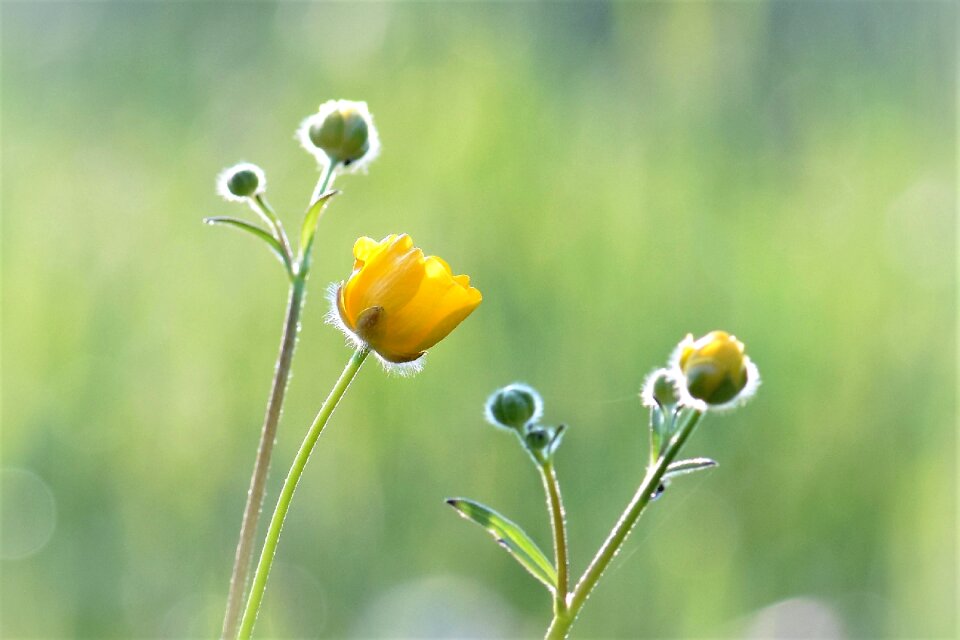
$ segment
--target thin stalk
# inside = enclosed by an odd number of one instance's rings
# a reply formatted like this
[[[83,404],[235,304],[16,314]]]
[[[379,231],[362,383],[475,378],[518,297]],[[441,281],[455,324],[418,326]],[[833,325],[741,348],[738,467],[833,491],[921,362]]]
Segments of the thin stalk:
[[[546,640],[561,640],[567,637],[570,628],[582,607],[604,571],[616,555],[637,521],[643,510],[650,501],[653,493],[659,485],[663,475],[692,432],[703,414],[695,410],[682,424],[676,434],[669,443],[655,465],[649,468],[646,476],[625,510],[579,581],[570,597],[568,610],[560,615],[555,615],[545,636]]]
[[[557,582],[554,601],[554,615],[561,615],[565,613],[567,608],[568,574],[569,570],[568,559],[568,546],[565,525],[565,513],[560,492],[559,483],[552,462],[548,460],[539,466],[547,498],[547,502],[552,522],[556,570],[557,568]]]
[[[278,358],[275,367],[275,372],[245,505],[230,583],[225,615],[221,635],[221,640],[233,640],[236,636],[242,613],[242,607],[248,576],[254,553],[254,545],[276,433],[291,369],[309,267],[309,256],[304,257],[299,264],[294,264],[289,242],[277,215],[264,198],[258,194],[251,202],[252,208],[270,224],[288,256],[288,270],[292,275],[290,294]],[[321,194],[325,192],[334,176],[336,164],[330,163],[322,173],[316,188]]]
[[[307,433],[284,482],[277,504],[270,523],[242,620],[238,638],[248,640],[251,635],[261,603],[284,521],[297,485],[318,438],[340,400],[369,353],[368,349],[360,348],[352,355],[336,383],[320,409],[313,423]]]
[[[330,160],[327,165],[323,170],[311,196],[308,206],[308,210],[328,190],[336,171],[337,164]],[[297,267],[297,273],[305,278],[310,268],[312,260],[312,252],[316,239],[314,234],[311,240],[305,246],[301,245],[299,248],[299,257]]]
[[[338,163],[328,160],[327,164],[322,170],[321,175],[308,203],[308,207],[313,205],[319,197],[327,191],[330,185],[333,176],[338,165]]]
[[[251,205],[254,210],[273,230],[275,236],[280,243],[289,259],[292,263],[293,257],[292,250],[286,233],[281,221],[263,195],[258,193],[251,198]]]
[[[236,550],[221,638],[225,640],[230,640],[235,637],[240,618],[243,598],[254,550],[254,544],[276,433],[291,369],[300,317],[303,305],[305,282],[299,277],[292,280],[280,348],[270,394],[267,406],[241,524],[239,541]]]

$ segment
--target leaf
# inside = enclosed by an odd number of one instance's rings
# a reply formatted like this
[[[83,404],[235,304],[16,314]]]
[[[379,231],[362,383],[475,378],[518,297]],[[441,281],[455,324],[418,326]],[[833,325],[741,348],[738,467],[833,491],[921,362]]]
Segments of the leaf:
[[[229,217],[208,217],[203,220],[204,223],[211,225],[223,224],[252,234],[266,243],[270,249],[287,269],[288,274],[292,274],[292,269],[287,256],[278,240],[271,234],[260,227],[241,219]]]
[[[453,498],[446,500],[461,516],[479,525],[488,531],[500,545],[512,555],[523,567],[552,591],[556,590],[556,569],[539,548],[519,526],[495,511],[479,503],[464,498]]]
[[[680,476],[715,467],[719,464],[714,460],[702,457],[678,461],[670,464],[667,469],[662,478],[665,481]]]
[[[339,193],[337,190],[328,190],[315,201],[311,204],[306,213],[302,224],[300,240],[300,245],[301,256],[306,256],[310,251],[321,211],[330,198]]]

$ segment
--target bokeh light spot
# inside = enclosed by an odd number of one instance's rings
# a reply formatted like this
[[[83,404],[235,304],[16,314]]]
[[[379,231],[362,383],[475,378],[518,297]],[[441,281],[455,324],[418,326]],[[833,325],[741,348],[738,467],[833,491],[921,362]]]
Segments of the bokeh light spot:
[[[56,511],[54,495],[46,482],[33,472],[24,469],[4,468],[0,473],[0,492],[2,508],[0,512],[0,560],[18,560],[26,558],[40,551],[51,540],[56,524]]]

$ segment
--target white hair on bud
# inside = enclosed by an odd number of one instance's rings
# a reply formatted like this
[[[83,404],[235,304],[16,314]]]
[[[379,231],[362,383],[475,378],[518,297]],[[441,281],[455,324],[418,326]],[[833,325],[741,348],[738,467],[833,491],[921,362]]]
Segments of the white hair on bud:
[[[411,377],[421,372],[426,364],[426,352],[415,360],[407,362],[397,363],[386,360],[375,351],[374,351],[385,372],[390,375],[400,377]]]
[[[674,381],[678,399],[678,405],[688,407],[704,413],[711,407],[704,401],[694,397],[689,392],[685,374],[680,367],[680,359],[684,350],[694,345],[695,340],[692,334],[688,333],[673,350],[668,360],[668,371],[670,376]]]
[[[743,355],[743,363],[746,370],[747,381],[743,389],[734,397],[725,403],[712,405],[692,396],[689,391],[685,375],[680,367],[680,358],[685,348],[694,346],[695,340],[692,334],[688,334],[672,352],[669,361],[669,372],[674,381],[679,400],[679,404],[702,412],[721,413],[730,411],[743,405],[755,395],[761,383],[759,371],[757,367],[747,355]],[[735,340],[735,335],[730,337]]]
[[[337,301],[339,290],[343,283],[338,283],[334,282],[327,287],[326,296],[330,306],[325,316],[325,322],[333,326],[342,332],[345,336],[347,340],[347,344],[355,349],[369,346],[345,324],[340,314]]]
[[[502,392],[511,389],[519,389],[529,394],[534,399],[534,410],[529,422],[534,423],[538,422],[542,418],[544,407],[542,398],[538,392],[528,384],[521,382],[513,382],[497,390],[490,394],[484,404],[484,417],[487,422],[498,427],[504,427],[492,414],[491,406],[495,398]]]
[[[318,112],[310,115],[302,121],[295,134],[301,145],[305,150],[316,158],[322,168],[326,169],[331,161],[324,150],[316,146],[311,139],[309,132],[311,127],[316,124],[322,124],[332,112],[342,109],[352,109],[357,111],[366,122],[368,150],[363,156],[347,165],[341,165],[337,172],[344,173],[366,172],[369,164],[378,157],[381,149],[379,135],[366,101],[338,100],[329,100],[320,105]]]
[[[258,185],[254,195],[265,193],[267,183],[265,174],[259,166],[248,162],[240,162],[221,171],[216,178],[216,191],[224,200],[232,202],[243,202],[247,200],[248,196],[239,196],[231,192],[228,185],[230,178],[235,174],[241,171],[250,171],[256,175],[258,180]]]
[[[356,349],[367,348],[376,356],[384,370],[390,375],[401,377],[410,377],[420,372],[425,365],[426,354],[410,362],[396,363],[385,359],[367,343],[347,326],[340,314],[337,302],[338,292],[343,283],[334,282],[328,286],[326,296],[330,306],[325,316],[325,322],[340,330],[345,336],[347,346]]]
[[[641,389],[640,396],[643,406],[650,408],[657,408],[661,406],[655,397],[655,390],[656,382],[662,374],[669,381],[679,397],[680,393],[678,389],[679,385],[673,370],[665,368],[658,368],[646,376]]]

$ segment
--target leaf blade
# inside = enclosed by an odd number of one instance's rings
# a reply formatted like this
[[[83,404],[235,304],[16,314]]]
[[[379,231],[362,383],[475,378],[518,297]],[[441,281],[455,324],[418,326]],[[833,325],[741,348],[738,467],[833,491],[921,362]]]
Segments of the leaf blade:
[[[326,203],[335,195],[340,192],[336,190],[329,190],[318,197],[316,201],[311,204],[306,213],[301,227],[300,242],[300,255],[304,256],[308,255],[314,239],[320,214]]]
[[[669,465],[663,476],[663,480],[671,479],[680,476],[711,468],[718,466],[718,462],[712,459],[703,457],[698,457],[674,462]]]
[[[535,543],[518,525],[492,509],[472,500],[461,498],[446,499],[447,504],[454,508],[460,516],[480,526],[493,536],[496,542],[520,563],[522,567],[547,587],[550,591],[555,592],[557,576],[555,568]]]
[[[269,248],[284,266],[288,273],[292,276],[292,268],[287,255],[279,241],[270,233],[258,226],[242,219],[224,216],[204,217],[203,222],[210,225],[224,225],[232,227],[239,230],[246,231],[267,244]]]

